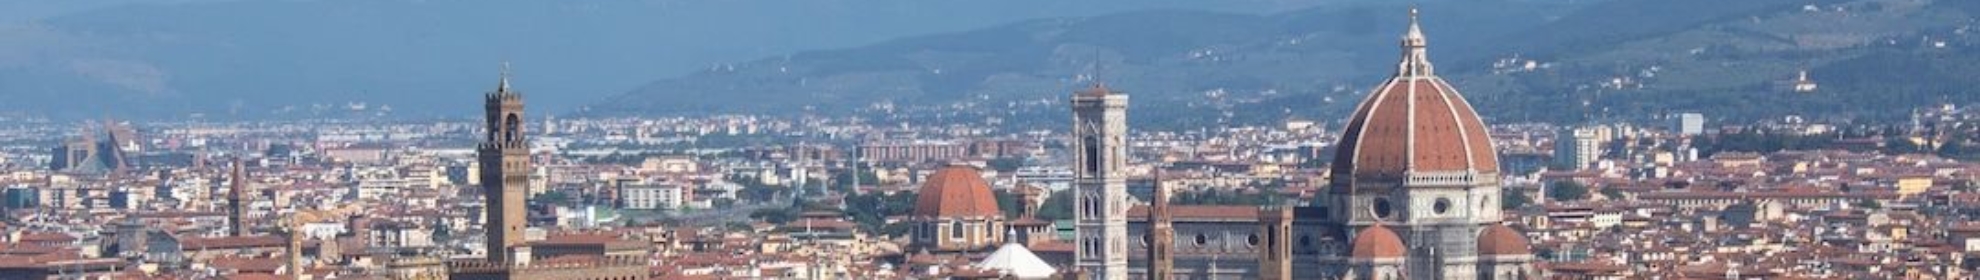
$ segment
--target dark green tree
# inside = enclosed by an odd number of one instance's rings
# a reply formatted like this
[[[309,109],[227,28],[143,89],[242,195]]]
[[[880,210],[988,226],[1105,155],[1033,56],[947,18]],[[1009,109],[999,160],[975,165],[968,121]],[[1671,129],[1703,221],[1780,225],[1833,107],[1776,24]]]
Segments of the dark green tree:
[[[997,190],[992,193],[996,199],[997,204],[1002,213],[1006,216],[1007,219],[1015,219],[1022,210],[1019,197],[1015,194],[1005,190]]]
[[[1559,201],[1580,201],[1588,198],[1589,192],[1587,187],[1579,183],[1571,181],[1558,181],[1560,182],[1549,183],[1546,194],[1549,199]]]
[[[1623,199],[1625,194],[1620,190],[1616,188],[1610,187],[1605,187],[1600,190],[1600,192],[1605,198],[1614,200],[1615,199]]]
[[[1856,202],[1854,206],[1865,209],[1875,210],[1882,209],[1882,204],[1874,199],[1863,199]]]
[[[533,200],[546,204],[551,205],[574,206],[576,203],[576,199],[564,190],[550,190],[537,195]]]
[[[853,182],[851,173],[844,172],[840,172],[832,176],[832,189],[844,193],[853,193],[852,186]],[[859,183],[868,185],[877,183],[879,181],[877,175],[871,171],[866,169],[861,169]]]
[[[1073,213],[1074,202],[1072,191],[1069,189],[1054,192],[1046,199],[1036,215],[1039,219],[1048,220],[1053,220],[1070,219],[1074,218]]]
[[[989,160],[987,164],[990,169],[1002,172],[1012,172],[1022,167],[1026,159],[1020,158],[1005,157],[1007,158],[998,158]]]
[[[1502,194],[1501,205],[1502,209],[1509,210],[1518,208],[1532,203],[1531,199],[1527,195],[1516,192],[1503,192]]]

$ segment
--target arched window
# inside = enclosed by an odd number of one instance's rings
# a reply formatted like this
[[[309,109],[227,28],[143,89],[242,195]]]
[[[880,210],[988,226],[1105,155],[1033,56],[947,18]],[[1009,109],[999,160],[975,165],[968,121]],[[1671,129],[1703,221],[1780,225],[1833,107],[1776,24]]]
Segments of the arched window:
[[[952,221],[951,224],[951,233],[950,231],[951,238],[958,239],[962,239],[964,235],[963,224],[958,221]]]
[[[1088,174],[1098,174],[1100,171],[1100,165],[1103,163],[1100,161],[1101,153],[1097,137],[1090,136],[1085,138],[1083,147],[1086,155],[1086,168]]]
[[[1101,205],[1102,201],[1096,196],[1088,195],[1086,200],[1085,211],[1089,217],[1101,217]]]
[[[504,132],[504,141],[520,141],[520,136],[519,134],[521,122],[519,115],[511,113],[505,117],[503,128]]]

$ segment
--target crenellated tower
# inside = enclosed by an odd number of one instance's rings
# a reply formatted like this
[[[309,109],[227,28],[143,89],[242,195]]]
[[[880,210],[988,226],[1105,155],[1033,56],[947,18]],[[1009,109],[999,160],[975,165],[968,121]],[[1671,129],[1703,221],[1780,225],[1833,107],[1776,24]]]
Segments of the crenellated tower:
[[[248,210],[246,195],[247,191],[244,161],[237,157],[232,160],[232,168],[230,178],[230,184],[228,198],[229,203],[228,216],[228,224],[231,235],[237,237],[249,235],[249,229],[244,223],[243,217]]]
[[[499,263],[529,262],[523,233],[527,223],[525,215],[525,196],[530,174],[529,153],[523,119],[524,103],[520,92],[513,91],[510,87],[508,71],[505,65],[499,85],[494,91],[485,94],[485,136],[477,150],[484,201],[486,242],[488,260]]]

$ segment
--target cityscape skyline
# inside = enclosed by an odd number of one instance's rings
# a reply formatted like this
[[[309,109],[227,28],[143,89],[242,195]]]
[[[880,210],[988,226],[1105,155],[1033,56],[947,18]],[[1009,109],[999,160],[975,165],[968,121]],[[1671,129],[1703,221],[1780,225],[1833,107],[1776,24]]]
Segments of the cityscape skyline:
[[[1225,25],[1260,27],[1241,14],[1179,23],[1046,21],[1062,35],[1096,39],[1048,48],[1051,67],[1011,56],[971,55],[972,36],[903,39],[880,46],[916,46],[904,60],[846,60],[844,54],[785,58],[803,76],[761,65],[723,66],[649,87],[685,89],[750,84],[716,96],[614,97],[602,103],[627,108],[748,107],[777,113],[701,113],[682,116],[557,114],[538,107],[535,80],[555,78],[509,68],[485,72],[477,95],[445,94],[453,106],[482,112],[475,119],[399,119],[370,109],[298,119],[186,120],[104,116],[77,122],[0,114],[0,279],[1969,279],[1980,262],[1980,100],[1967,97],[1919,100],[1949,85],[1907,86],[1891,80],[1880,118],[1820,109],[1879,73],[1836,75],[1844,64],[1875,72],[1888,64],[1916,65],[1898,74],[1958,76],[1952,57],[1975,40],[1964,29],[1901,34],[1961,34],[1914,41],[1851,41],[1818,28],[1763,42],[1718,37],[1721,33],[1761,34],[1784,22],[1874,29],[1863,21],[1890,16],[1891,11],[1949,10],[1912,23],[1936,27],[1970,7],[1931,0],[1844,0],[1841,3],[1727,3],[1727,10],[1767,11],[1699,28],[1658,25],[1682,36],[1716,44],[1692,49],[1687,40],[1603,45],[1599,42],[1493,41],[1497,12],[1345,3],[1344,22],[1405,22],[1399,30],[1314,38],[1278,37],[1262,45],[1243,46],[1251,33],[1202,46],[1189,36],[1110,42],[1118,37],[1083,33],[1096,26],[1194,30]],[[1683,57],[1623,70],[1629,75],[1590,70],[1586,58],[1446,54],[1443,37],[1488,47],[1556,49],[1592,46],[1598,57],[1633,59],[1619,54],[1661,48]],[[1884,50],[1880,61],[1798,66],[1721,65],[1713,71],[1687,72],[1707,61],[1769,59],[1758,50],[1789,45],[1835,52]],[[1725,107],[1753,106],[1736,95],[1659,97],[1667,102],[1611,111],[1643,97],[1603,97],[1664,92],[1680,80],[1718,72],[1729,84],[1779,102],[1724,117]],[[1384,68],[1341,67],[1297,50],[1383,48]],[[924,90],[981,94],[983,88],[1041,92],[1044,98],[915,96]],[[1584,9],[1669,5],[1616,0],[1546,5]],[[1528,26],[1554,28],[1590,15],[1623,16],[1581,9]],[[1195,94],[1160,91],[1218,79],[1257,86],[1197,88]],[[1489,70],[1432,62],[1494,60]],[[1922,52],[1953,62],[1915,63],[1904,56]],[[979,85],[916,84],[925,79],[963,79]],[[1509,95],[1507,92],[1582,88],[1551,95]],[[1278,25],[1338,32],[1303,20]],[[1214,74],[1216,67],[1264,67],[1260,70]],[[767,99],[794,87],[825,90]],[[1508,122],[1487,115],[1551,115]],[[966,65],[1005,61],[998,72]],[[1030,77],[1000,70],[1041,68]],[[849,110],[814,110],[812,106],[855,106]],[[1959,20],[1958,27],[1980,26],[1980,20]]]

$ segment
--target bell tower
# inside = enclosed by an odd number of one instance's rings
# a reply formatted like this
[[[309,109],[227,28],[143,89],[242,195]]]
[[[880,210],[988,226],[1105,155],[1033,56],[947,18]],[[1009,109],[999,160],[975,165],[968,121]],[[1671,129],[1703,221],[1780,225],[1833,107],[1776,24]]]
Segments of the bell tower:
[[[1126,113],[1128,98],[1126,94],[1110,90],[1097,82],[1090,88],[1074,93],[1071,99],[1073,114],[1073,149],[1075,153],[1075,213],[1077,242],[1076,258],[1078,268],[1091,273],[1099,280],[1127,280],[1126,212],[1127,200],[1125,175],[1120,170],[1126,165]]]
[[[523,125],[523,103],[521,94],[510,89],[508,66],[505,64],[498,87],[484,96],[485,108],[485,136],[477,149],[484,205],[487,256],[490,261],[501,263],[527,262],[527,250],[524,246],[523,230],[527,225],[525,214],[525,196],[529,178],[529,152]]]

